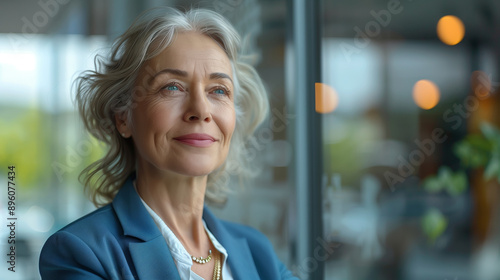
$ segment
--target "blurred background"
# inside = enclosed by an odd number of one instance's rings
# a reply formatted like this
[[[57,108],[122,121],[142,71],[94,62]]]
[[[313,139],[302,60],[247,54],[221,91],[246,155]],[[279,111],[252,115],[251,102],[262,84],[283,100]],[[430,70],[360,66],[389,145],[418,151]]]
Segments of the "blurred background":
[[[230,181],[234,191],[225,207],[213,207],[219,217],[253,226],[268,236],[282,261],[301,279],[381,279],[430,280],[500,279],[500,72],[500,2],[495,0],[414,0],[211,0],[207,1],[173,0],[67,0],[11,1],[1,0],[0,6],[0,169],[1,194],[0,211],[1,224],[8,224],[8,166],[15,166],[16,200],[16,272],[9,272],[7,262],[9,229],[4,225],[0,232],[0,279],[38,279],[38,256],[44,241],[61,227],[94,209],[77,178],[82,169],[100,157],[106,148],[84,131],[72,101],[71,83],[81,70],[92,69],[95,54],[106,54],[112,41],[128,27],[139,13],[148,8],[165,5],[186,9],[200,7],[212,9],[227,17],[245,38],[246,48],[266,84],[271,104],[270,115],[249,144],[254,152],[251,156],[262,173],[257,179],[241,184],[235,180]]]

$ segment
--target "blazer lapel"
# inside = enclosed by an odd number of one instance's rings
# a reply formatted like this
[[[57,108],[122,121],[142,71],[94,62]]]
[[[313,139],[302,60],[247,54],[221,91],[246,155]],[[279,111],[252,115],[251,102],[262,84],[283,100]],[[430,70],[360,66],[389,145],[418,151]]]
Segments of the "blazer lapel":
[[[228,264],[231,270],[232,275],[234,279],[245,280],[249,280],[260,279],[249,247],[246,239],[233,237],[226,229],[222,223],[205,207],[204,210],[203,217],[208,227],[212,233],[225,249],[228,253]]]
[[[164,279],[181,280],[174,262],[164,238],[161,236],[146,242],[132,243],[130,245],[130,253],[135,266],[138,278],[146,280],[151,279]]]
[[[129,242],[129,248],[132,260],[139,279],[149,280],[150,279],[168,279],[181,280],[167,244],[163,236],[152,218],[142,203],[138,194],[133,186],[133,180],[135,176],[131,176],[120,190],[113,201],[113,207],[122,226],[124,235],[140,239],[136,242]]]

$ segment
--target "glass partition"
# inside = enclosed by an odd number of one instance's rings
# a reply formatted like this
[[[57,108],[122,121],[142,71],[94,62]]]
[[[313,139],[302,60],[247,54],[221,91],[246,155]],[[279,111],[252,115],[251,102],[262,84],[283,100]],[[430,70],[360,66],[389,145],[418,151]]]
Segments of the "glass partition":
[[[500,245],[498,241],[500,213],[498,207],[500,184],[497,153],[500,128],[498,79],[498,42],[492,30],[499,27],[489,20],[496,4],[490,1],[423,2],[390,0],[386,1],[323,1],[321,17],[323,21],[322,44],[322,78],[316,92],[317,111],[322,114],[324,171],[323,202],[324,240],[329,244],[328,257],[325,263],[324,279],[492,279],[500,277],[500,272],[494,263],[498,262]]]

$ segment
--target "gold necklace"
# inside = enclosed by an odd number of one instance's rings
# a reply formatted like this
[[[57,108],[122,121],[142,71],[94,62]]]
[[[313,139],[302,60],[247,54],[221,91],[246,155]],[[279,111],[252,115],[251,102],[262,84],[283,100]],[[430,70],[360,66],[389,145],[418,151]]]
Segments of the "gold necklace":
[[[213,276],[213,280],[220,280],[221,278],[221,268],[220,253],[219,253],[215,255],[215,262]]]
[[[210,262],[212,258],[212,252],[213,251],[209,250],[209,254],[208,257],[205,258],[201,257],[198,258],[193,256],[192,254],[191,256],[192,260],[200,264],[204,264]]]

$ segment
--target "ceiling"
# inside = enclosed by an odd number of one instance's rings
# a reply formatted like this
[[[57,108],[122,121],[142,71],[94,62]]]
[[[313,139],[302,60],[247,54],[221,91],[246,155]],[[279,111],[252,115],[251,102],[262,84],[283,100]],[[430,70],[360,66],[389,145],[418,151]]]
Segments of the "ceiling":
[[[388,10],[388,2],[398,7],[399,13],[392,14],[386,25],[381,27],[380,34],[376,37],[385,38],[419,40],[428,40],[436,38],[435,31],[437,20],[444,15],[453,14],[462,19],[466,27],[466,35],[465,40],[486,41],[500,41],[500,0],[457,0],[451,1],[425,0],[322,0],[323,34],[328,37],[356,37],[355,27],[363,30],[372,21],[376,21],[375,15]],[[48,33],[77,34],[114,34],[124,26],[128,26],[138,13],[148,7],[160,5],[188,6],[209,6],[219,2],[227,6],[236,0],[200,1],[148,0],[144,1],[134,0],[44,0],[37,1],[29,0],[2,0],[0,4],[0,33],[31,33],[44,34]],[[258,3],[264,31],[267,28],[281,29],[284,35],[287,13],[286,3],[293,1],[279,0],[247,0],[241,3]],[[249,10],[241,4],[236,11],[243,15]],[[51,3],[44,6],[39,3]]]

